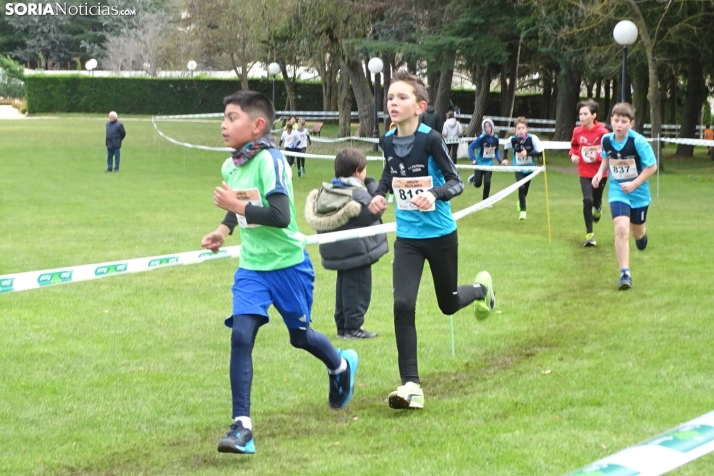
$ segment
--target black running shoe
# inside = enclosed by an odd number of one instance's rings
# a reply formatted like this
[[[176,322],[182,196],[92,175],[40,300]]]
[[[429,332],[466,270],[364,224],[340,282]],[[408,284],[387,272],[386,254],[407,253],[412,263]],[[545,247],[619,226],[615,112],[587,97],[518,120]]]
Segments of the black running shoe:
[[[341,337],[338,333],[338,336],[346,340],[365,339],[374,338],[378,336],[378,333],[369,331],[361,328],[354,330],[346,330]]]
[[[231,426],[228,432],[218,443],[218,451],[224,453],[250,454],[254,454],[256,450],[251,430],[244,428],[242,422],[236,421]]]
[[[618,289],[622,291],[627,290],[629,290],[632,286],[632,279],[630,275],[628,274],[623,274],[620,279]]]
[[[643,251],[647,246],[648,242],[648,238],[646,234],[641,238],[642,239],[636,240],[636,245],[638,249],[638,250]]]
[[[347,368],[339,374],[329,375],[329,379],[330,389],[328,398],[330,407],[334,409],[338,409],[347,405],[353,395],[355,374],[358,366],[358,356],[356,352],[350,349],[343,351],[339,348],[338,352],[343,359],[347,362]]]

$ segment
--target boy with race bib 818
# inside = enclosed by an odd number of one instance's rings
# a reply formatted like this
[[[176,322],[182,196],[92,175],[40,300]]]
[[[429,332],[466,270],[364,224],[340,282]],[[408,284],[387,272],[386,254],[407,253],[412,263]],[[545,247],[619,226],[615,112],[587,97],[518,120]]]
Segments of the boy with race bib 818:
[[[610,170],[609,201],[615,229],[615,248],[620,270],[619,290],[631,289],[632,281],[629,265],[629,233],[634,237],[638,250],[644,250],[648,242],[645,225],[649,205],[651,201],[648,180],[657,170],[657,162],[651,146],[644,137],[631,129],[634,123],[635,111],[634,107],[628,103],[618,103],[613,107],[611,121],[614,132],[602,137],[602,163],[598,172],[592,179],[592,187],[598,187],[606,169]]]
[[[392,77],[387,104],[391,120],[398,126],[381,137],[380,142],[386,161],[381,180],[369,207],[373,214],[382,213],[386,208],[386,194],[392,190],[397,203],[393,269],[394,321],[398,355],[398,363],[402,385],[388,395],[389,407],[396,409],[424,408],[424,394],[420,386],[417,361],[417,335],[415,321],[417,295],[425,260],[429,262],[439,307],[444,314],[450,315],[473,302],[477,319],[486,319],[495,305],[491,276],[485,271],[478,273],[474,284],[457,286],[458,270],[458,240],[456,224],[452,216],[449,200],[463,192],[463,184],[448,153],[445,143],[439,132],[419,122],[419,117],[427,107],[426,90],[421,79],[405,71],[399,71]]]

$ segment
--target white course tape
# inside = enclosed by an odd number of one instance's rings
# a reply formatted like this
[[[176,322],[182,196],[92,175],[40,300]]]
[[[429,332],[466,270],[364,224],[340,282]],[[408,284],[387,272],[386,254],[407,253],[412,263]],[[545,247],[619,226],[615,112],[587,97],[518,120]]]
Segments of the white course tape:
[[[223,247],[215,254],[207,250],[195,251],[93,264],[19,273],[0,276],[0,294],[39,288],[52,285],[92,280],[123,274],[143,272],[172,266],[196,264],[216,259],[240,257],[240,246]],[[308,236],[304,238],[305,244],[310,245],[343,241],[397,231],[395,222],[375,226]],[[520,181],[497,193],[488,199],[453,214],[455,220],[482,209],[509,194],[544,170],[543,166]]]
[[[695,139],[685,138],[681,139],[671,138],[660,138],[660,142],[665,142],[679,144],[698,146],[714,147],[714,140]]]
[[[714,451],[714,410],[666,432],[658,436],[593,463],[566,476],[656,476],[661,475]]]

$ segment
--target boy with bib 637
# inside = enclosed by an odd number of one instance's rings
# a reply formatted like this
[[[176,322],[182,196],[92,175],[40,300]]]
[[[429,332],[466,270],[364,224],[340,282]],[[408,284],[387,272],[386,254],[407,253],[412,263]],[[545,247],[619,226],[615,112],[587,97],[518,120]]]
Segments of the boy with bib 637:
[[[598,172],[592,179],[592,185],[597,189],[605,172],[609,168],[611,178],[608,196],[615,229],[615,248],[620,270],[619,290],[628,290],[633,286],[629,265],[629,233],[634,237],[638,250],[644,250],[648,242],[645,225],[649,205],[651,201],[648,180],[657,170],[657,162],[651,146],[644,137],[631,129],[634,124],[635,108],[628,103],[618,103],[613,107],[611,121],[614,132],[602,137],[602,163]]]

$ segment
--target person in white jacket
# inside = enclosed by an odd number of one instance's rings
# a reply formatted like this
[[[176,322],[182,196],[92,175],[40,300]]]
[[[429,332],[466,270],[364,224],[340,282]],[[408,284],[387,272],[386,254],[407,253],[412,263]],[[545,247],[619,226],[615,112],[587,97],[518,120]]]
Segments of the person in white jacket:
[[[459,121],[454,116],[454,111],[449,111],[446,116],[446,120],[442,130],[442,136],[446,139],[455,139],[460,137],[463,132],[463,127]],[[458,142],[454,142],[452,143],[447,143],[452,161],[455,165],[457,162],[457,158]]]

